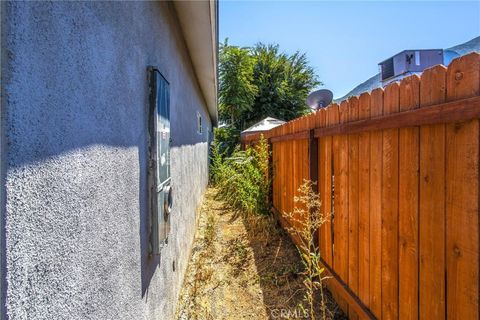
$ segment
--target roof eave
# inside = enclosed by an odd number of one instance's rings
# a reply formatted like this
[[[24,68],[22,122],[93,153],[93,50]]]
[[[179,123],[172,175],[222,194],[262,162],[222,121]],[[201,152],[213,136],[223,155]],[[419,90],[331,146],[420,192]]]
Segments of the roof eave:
[[[210,0],[208,1],[175,1],[174,3],[180,25],[182,30],[197,79],[214,126],[218,124],[217,96],[218,78],[217,73],[218,13],[218,5],[217,1]]]

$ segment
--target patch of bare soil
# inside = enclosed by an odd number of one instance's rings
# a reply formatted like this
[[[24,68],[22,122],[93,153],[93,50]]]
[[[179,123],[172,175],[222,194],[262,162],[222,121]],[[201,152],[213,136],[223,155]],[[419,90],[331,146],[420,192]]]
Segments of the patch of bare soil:
[[[186,320],[203,319],[306,319],[307,317],[300,307],[304,296],[304,289],[302,281],[302,264],[296,248],[290,239],[272,218],[266,217],[243,218],[216,197],[217,191],[211,187],[206,193],[201,209],[199,224],[177,310],[177,319]],[[327,291],[328,311],[327,319],[345,319],[343,315]]]

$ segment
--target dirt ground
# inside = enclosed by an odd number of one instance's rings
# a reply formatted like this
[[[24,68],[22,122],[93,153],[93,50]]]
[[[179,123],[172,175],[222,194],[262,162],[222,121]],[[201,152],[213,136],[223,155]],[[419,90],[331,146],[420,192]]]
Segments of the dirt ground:
[[[177,319],[185,320],[202,319],[303,319],[307,318],[300,307],[304,294],[302,282],[302,264],[296,248],[285,233],[281,230],[273,219],[264,217],[246,218],[239,216],[224,203],[216,198],[216,190],[212,188],[207,191],[201,208],[199,224],[187,272],[177,308]],[[327,319],[346,319],[331,298],[327,291],[328,309]]]

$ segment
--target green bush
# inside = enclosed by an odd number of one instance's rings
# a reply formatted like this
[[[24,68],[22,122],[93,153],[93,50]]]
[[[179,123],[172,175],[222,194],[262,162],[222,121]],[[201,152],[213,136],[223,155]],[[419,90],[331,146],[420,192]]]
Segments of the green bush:
[[[214,131],[215,140],[220,151],[223,157],[232,155],[233,152],[240,141],[240,131],[232,126],[225,126],[220,128],[215,128]]]
[[[231,156],[225,156],[225,152],[221,151],[218,141],[214,141],[212,146],[210,171],[211,175],[211,183],[219,189],[219,196],[233,207],[248,215],[253,214],[260,214],[267,215],[270,211],[269,195],[270,189],[270,178],[268,172],[269,149],[266,140],[262,137],[258,144],[254,147],[248,147],[245,151],[241,151],[238,146],[234,150]]]

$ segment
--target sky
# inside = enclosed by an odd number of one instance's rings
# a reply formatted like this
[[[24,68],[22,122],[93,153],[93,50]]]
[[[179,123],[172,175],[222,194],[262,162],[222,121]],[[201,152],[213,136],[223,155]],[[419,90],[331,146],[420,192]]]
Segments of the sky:
[[[258,42],[279,44],[282,51],[290,54],[298,50],[305,53],[323,84],[320,88],[332,89],[335,98],[339,98],[378,72],[378,63],[405,49],[438,49],[447,48],[467,41],[480,35],[480,1],[365,1],[220,1],[220,12],[219,41],[229,38],[229,45],[251,46]]]

